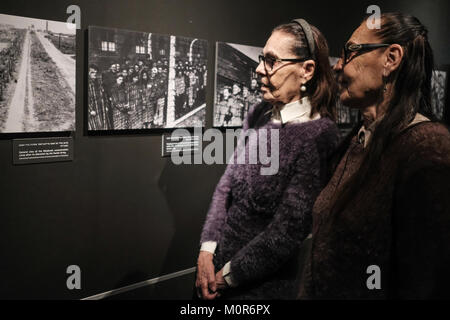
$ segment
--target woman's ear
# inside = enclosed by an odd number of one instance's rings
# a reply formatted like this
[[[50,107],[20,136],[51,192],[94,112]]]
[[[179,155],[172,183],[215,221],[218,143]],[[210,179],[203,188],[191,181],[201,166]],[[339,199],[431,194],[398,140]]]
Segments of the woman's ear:
[[[394,71],[400,66],[404,53],[403,47],[398,44],[392,44],[387,48],[386,53],[386,58],[385,62],[384,67],[388,74],[392,73]]]
[[[307,82],[311,80],[314,74],[315,70],[315,61],[313,60],[307,60],[303,62],[303,67],[302,65],[303,71],[303,77],[306,81]]]

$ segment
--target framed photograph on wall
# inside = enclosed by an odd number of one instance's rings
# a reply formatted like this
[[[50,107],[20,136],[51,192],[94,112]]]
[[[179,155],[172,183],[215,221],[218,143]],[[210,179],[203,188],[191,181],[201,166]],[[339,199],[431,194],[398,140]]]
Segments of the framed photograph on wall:
[[[448,85],[449,81],[449,76],[450,66],[440,66],[433,71],[431,85],[431,96],[432,110],[434,114],[438,119],[450,124],[449,120],[450,114],[449,105],[449,93],[448,95],[449,87]]]
[[[263,48],[230,43],[216,42],[216,73],[213,126],[218,127],[241,127],[244,119],[247,114],[250,107],[262,101],[256,69],[258,65],[258,55],[262,53]]]
[[[199,39],[99,27],[89,27],[88,107],[87,114],[88,131],[144,129],[190,127],[203,127],[205,120],[207,69],[207,41]]]
[[[75,25],[61,22],[0,14],[0,133],[22,133],[75,131],[75,99],[76,31]]]
[[[358,109],[350,108],[346,106],[339,100],[338,100],[336,108],[336,122],[341,133],[342,137],[345,137],[353,128],[360,120],[360,114]],[[332,68],[338,61],[340,57],[330,57],[329,60]]]

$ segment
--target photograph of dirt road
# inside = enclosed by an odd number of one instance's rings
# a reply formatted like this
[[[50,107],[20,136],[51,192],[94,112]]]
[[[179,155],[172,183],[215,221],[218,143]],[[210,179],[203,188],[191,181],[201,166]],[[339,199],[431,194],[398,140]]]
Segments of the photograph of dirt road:
[[[76,40],[76,29],[71,27],[66,23],[0,14],[0,133],[7,133],[52,132],[57,131],[75,131],[75,72],[76,60],[75,56]]]

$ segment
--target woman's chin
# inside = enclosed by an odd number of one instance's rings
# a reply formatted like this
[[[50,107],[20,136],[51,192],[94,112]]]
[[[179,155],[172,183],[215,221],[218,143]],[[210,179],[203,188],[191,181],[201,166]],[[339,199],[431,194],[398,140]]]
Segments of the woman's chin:
[[[340,100],[345,107],[348,107],[354,109],[359,109],[361,105],[361,102],[356,99],[352,98],[347,95],[341,95],[340,98]]]
[[[263,91],[262,93],[262,97],[265,102],[269,102],[270,103],[274,101],[274,99],[273,95],[272,95],[268,92],[267,91]]]
[[[358,108],[358,106],[360,103],[360,101],[354,97],[351,96],[346,88],[342,88],[340,93],[339,98],[343,105],[347,107],[354,108]]]
[[[351,107],[354,103],[353,99],[349,96],[347,91],[345,90],[343,90],[340,95],[339,98],[342,103],[344,106]]]

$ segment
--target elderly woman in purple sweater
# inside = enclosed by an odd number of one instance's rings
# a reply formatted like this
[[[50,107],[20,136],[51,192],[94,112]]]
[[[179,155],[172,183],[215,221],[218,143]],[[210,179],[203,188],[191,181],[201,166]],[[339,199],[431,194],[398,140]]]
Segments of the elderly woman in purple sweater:
[[[229,299],[291,299],[296,297],[298,263],[297,256],[300,246],[310,233],[312,222],[311,211],[315,198],[327,182],[327,160],[337,145],[339,137],[338,130],[334,122],[335,91],[336,87],[328,60],[328,47],[325,39],[319,30],[301,19],[275,27],[265,46],[256,71],[261,77],[264,102],[251,109],[244,123],[244,135],[250,128],[257,134],[263,130],[277,130],[279,138],[279,171],[272,175],[261,175],[262,164],[229,164],[216,189],[201,236],[201,246],[198,262],[196,285],[198,296],[204,299],[214,299],[218,297]],[[247,151],[255,145],[246,146]]]

